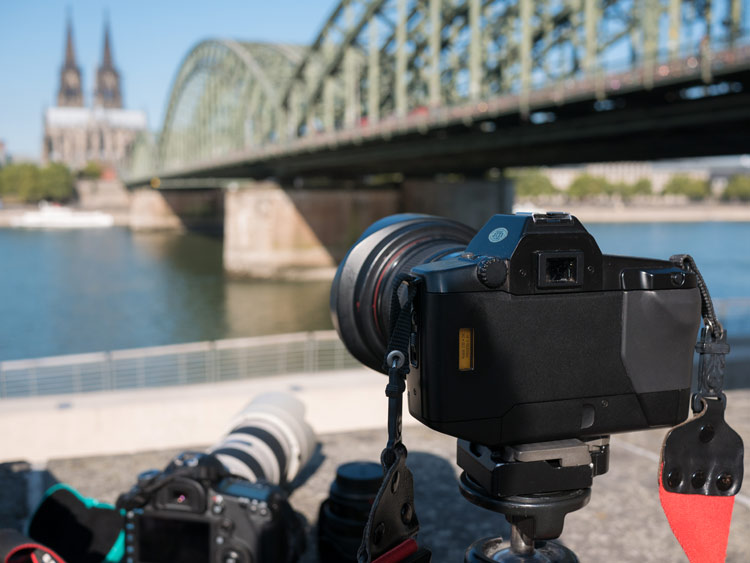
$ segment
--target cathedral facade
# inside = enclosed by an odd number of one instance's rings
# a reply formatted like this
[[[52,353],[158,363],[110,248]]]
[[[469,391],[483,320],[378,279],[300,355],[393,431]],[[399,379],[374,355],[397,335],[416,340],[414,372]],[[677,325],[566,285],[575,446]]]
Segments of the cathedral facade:
[[[81,71],[76,62],[72,26],[68,21],[66,35],[65,60],[60,72],[60,81],[56,106],[48,108],[44,114],[44,137],[42,151],[42,162],[62,162],[74,170],[82,169],[87,163],[92,161],[117,170],[123,165],[137,136],[148,128],[145,112],[123,109],[120,76],[114,65],[108,24],[105,28],[102,61],[97,71],[92,106],[86,107],[84,101]]]

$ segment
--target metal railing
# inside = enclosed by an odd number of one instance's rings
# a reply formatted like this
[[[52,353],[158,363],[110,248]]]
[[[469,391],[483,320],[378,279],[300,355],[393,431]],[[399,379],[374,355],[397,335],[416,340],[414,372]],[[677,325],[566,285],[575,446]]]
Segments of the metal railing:
[[[228,381],[295,373],[307,373],[361,367],[360,363],[351,356],[339,339],[335,331],[319,331],[192,343],[116,351],[0,362],[0,399],[74,393],[81,393]],[[750,357],[750,299],[718,299],[714,302],[718,315],[729,332],[733,359]]]
[[[12,398],[71,393],[81,393],[228,381],[267,376],[344,369],[362,366],[347,351],[334,331],[321,331],[213,341],[116,351],[0,362],[0,398]]]

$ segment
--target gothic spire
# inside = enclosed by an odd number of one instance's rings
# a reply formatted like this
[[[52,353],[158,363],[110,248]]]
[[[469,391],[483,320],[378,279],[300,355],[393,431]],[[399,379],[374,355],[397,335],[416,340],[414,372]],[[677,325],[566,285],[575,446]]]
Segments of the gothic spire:
[[[110,31],[109,18],[107,17],[105,21],[104,42],[102,65],[102,68],[113,68],[113,64],[112,59],[110,41]]]
[[[65,57],[65,68],[77,68],[75,57],[75,52],[73,40],[73,33],[71,19],[68,15],[67,24],[66,54]]]
[[[60,86],[58,92],[57,105],[63,107],[83,107],[83,99],[81,83],[81,73],[79,68],[76,63],[73,39],[73,32],[70,14],[68,13],[66,35],[65,61],[60,74]]]
[[[101,64],[97,70],[97,74],[96,85],[94,95],[94,105],[105,108],[122,108],[122,101],[119,74],[114,66],[111,47],[109,18],[105,15],[104,32],[104,40],[102,60]]]

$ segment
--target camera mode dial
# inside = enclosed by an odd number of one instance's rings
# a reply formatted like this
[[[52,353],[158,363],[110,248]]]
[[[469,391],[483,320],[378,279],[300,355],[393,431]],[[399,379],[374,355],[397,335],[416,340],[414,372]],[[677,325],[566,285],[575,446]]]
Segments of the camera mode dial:
[[[482,257],[477,264],[477,277],[482,284],[487,287],[493,289],[501,287],[505,282],[507,275],[507,267],[504,260],[497,257]]]

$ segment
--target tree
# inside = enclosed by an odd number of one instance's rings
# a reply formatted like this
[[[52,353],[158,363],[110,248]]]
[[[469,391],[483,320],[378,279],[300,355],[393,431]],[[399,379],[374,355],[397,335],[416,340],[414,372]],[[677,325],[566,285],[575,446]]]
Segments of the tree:
[[[626,200],[630,199],[635,196],[642,195],[652,195],[652,185],[649,179],[642,179],[632,184],[618,183],[611,186],[611,193],[619,195]]]
[[[515,194],[520,197],[534,197],[558,193],[558,191],[546,176],[536,170],[518,170],[508,175],[515,181],[514,188]]]
[[[586,174],[582,174],[575,179],[570,185],[568,189],[569,196],[573,198],[579,199],[598,196],[612,193],[613,189],[606,179]]]
[[[727,200],[731,200],[750,201],[750,175],[737,175],[730,178],[728,185],[722,195],[722,199]]]
[[[652,184],[650,180],[645,178],[639,180],[635,183],[629,186],[628,194],[632,196],[641,195],[650,195],[653,193],[653,189]]]
[[[94,161],[89,161],[83,169],[79,173],[80,177],[87,179],[100,179],[102,172],[102,166],[98,162]]]
[[[41,170],[35,164],[27,163],[21,164],[12,164],[0,169],[0,195],[29,203],[33,203],[47,199],[57,201],[68,201],[74,196],[74,184],[72,174],[64,164],[53,163]]]
[[[8,165],[2,169],[2,177],[3,195],[16,198],[23,201],[34,201],[39,179],[39,170],[36,165],[29,163],[21,163]]]
[[[675,195],[685,195],[691,200],[697,201],[702,200],[710,195],[710,187],[707,181],[698,179],[683,175],[677,175],[672,177],[668,183],[666,184],[662,193],[666,195],[672,194]]]
[[[40,199],[47,199],[57,201],[67,201],[73,198],[74,194],[74,182],[73,177],[70,171],[65,165],[57,163],[51,163],[39,172],[39,190]]]

